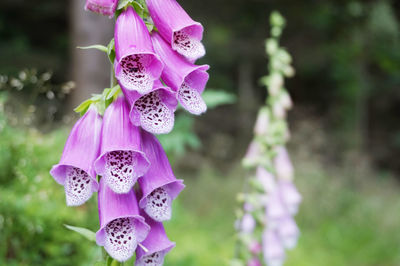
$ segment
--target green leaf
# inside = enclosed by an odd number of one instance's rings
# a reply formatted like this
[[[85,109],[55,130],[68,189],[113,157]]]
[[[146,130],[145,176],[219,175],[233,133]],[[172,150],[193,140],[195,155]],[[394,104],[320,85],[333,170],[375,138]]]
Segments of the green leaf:
[[[100,45],[96,44],[98,45],[83,46],[85,47],[81,46],[79,46],[76,48],[83,49],[96,49],[101,51],[107,53],[108,50],[106,46]]]
[[[106,107],[105,101],[98,101],[94,103],[96,104],[95,105],[97,109],[97,111],[100,115],[104,115],[104,114]]]
[[[136,1],[132,1],[131,4],[134,8],[137,13],[141,16],[142,16],[145,9],[143,6],[144,5],[142,5]]]
[[[112,98],[117,96],[121,90],[120,86],[118,85],[117,85],[113,87],[109,92],[106,97],[106,100],[108,100]]]
[[[111,266],[114,260],[112,260],[114,259],[109,256],[107,256],[106,264],[107,266]]]
[[[115,55],[116,57],[115,52],[115,41],[113,37],[107,47],[107,54],[109,59],[112,65],[113,63],[114,65]]]
[[[90,230],[85,228],[72,226],[70,225],[64,224],[64,226],[68,229],[76,232],[80,234],[89,240],[93,242],[97,241],[96,240],[95,234],[94,232]]]
[[[147,22],[145,22],[147,28],[149,32],[152,32],[154,28],[154,24]]]
[[[208,109],[212,109],[216,107],[221,105],[232,104],[236,102],[236,96],[233,94],[224,91],[218,90],[207,89],[202,95],[203,98],[207,105]]]
[[[285,19],[279,12],[275,11],[273,11],[270,16],[270,24],[273,26],[282,28],[285,24]]]
[[[117,9],[118,10],[124,9],[127,5],[131,3],[133,0],[119,0],[118,6]]]
[[[89,99],[83,102],[77,107],[74,110],[75,112],[80,113],[81,116],[84,115],[89,108],[92,103],[93,103],[92,99]]]

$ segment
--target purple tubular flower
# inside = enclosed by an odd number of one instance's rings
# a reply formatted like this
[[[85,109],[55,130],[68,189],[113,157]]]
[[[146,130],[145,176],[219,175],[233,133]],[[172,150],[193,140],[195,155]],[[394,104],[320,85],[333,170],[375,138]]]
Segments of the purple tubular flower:
[[[254,127],[254,131],[255,135],[261,136],[266,135],[269,129],[270,119],[270,115],[268,109],[267,109],[264,108],[259,111],[256,122]]]
[[[249,251],[253,254],[256,255],[260,253],[262,248],[261,244],[257,241],[254,241],[250,243],[248,247]]]
[[[254,218],[251,213],[247,213],[245,214],[244,214],[241,220],[240,225],[240,230],[244,233],[249,234],[253,232],[255,228],[256,224],[256,222]]]
[[[201,96],[201,94],[204,90],[209,77],[208,73],[206,72],[210,67],[207,65],[197,66],[186,61],[172,49],[158,33],[154,32],[151,36],[154,49],[164,63],[164,69],[161,76],[163,81],[177,94],[177,98],[183,107],[192,114],[198,115],[206,111],[207,107]]]
[[[247,265],[248,266],[262,266],[262,265],[258,258],[250,258],[252,259],[248,260]]]
[[[268,221],[269,228],[273,229],[278,227],[281,219],[286,217],[288,215],[288,211],[287,208],[282,199],[279,189],[275,189],[274,192],[270,193],[270,195],[267,202],[266,211],[267,223]]]
[[[115,29],[115,45],[116,59],[114,64],[116,77],[122,86],[129,90],[134,90],[142,94],[148,93],[152,90],[154,80],[159,79],[163,68],[163,64],[154,52],[147,27],[140,17],[136,13],[132,7],[128,7],[117,19]]]
[[[285,259],[285,253],[284,248],[280,239],[278,235],[275,231],[267,229],[267,230],[263,232],[262,238],[263,242],[263,252],[265,263],[269,266],[282,266]]]
[[[205,49],[201,42],[203,35],[203,27],[200,23],[193,21],[181,6],[174,0],[147,0],[146,2],[151,16],[154,23],[161,35],[171,46],[173,50],[186,57],[188,60],[193,61],[205,55]]]
[[[109,17],[112,18],[113,16],[118,3],[118,0],[87,0],[85,6],[85,10],[89,10]]]
[[[263,167],[262,166],[258,166],[256,171],[256,175],[257,179],[261,183],[263,187],[265,192],[271,192],[275,189],[276,183],[275,185],[275,180],[274,176]]]
[[[167,236],[164,229],[162,223],[157,222],[148,217],[147,217],[146,213],[142,215],[146,218],[146,222],[150,225],[151,229],[146,239],[141,243],[149,252],[144,251],[141,247],[138,247],[136,251],[136,260],[135,265],[140,266],[162,266],[163,264],[165,255],[175,246],[175,243],[170,241]]]
[[[130,121],[136,126],[140,126],[147,131],[154,134],[166,134],[170,132],[174,125],[174,113],[178,103],[174,94],[168,87],[164,87],[162,83],[158,79],[154,83],[152,91],[142,96],[135,91],[129,91],[121,87],[131,107],[130,114]]]
[[[53,166],[50,173],[57,182],[65,187],[66,199],[67,206],[77,206],[82,204],[90,198],[93,192],[98,191],[98,184],[93,166],[93,162],[97,157],[99,152],[101,128],[102,119],[93,106],[75,124],[66,142],[62,156],[59,163]]]
[[[293,249],[296,246],[300,232],[296,223],[292,217],[288,215],[288,216],[281,220],[279,226],[277,230],[280,237],[285,248],[289,249]]]
[[[101,154],[95,162],[94,166],[97,174],[102,176],[106,184],[116,193],[128,193],[134,185],[139,177],[143,176],[149,167],[149,163],[145,155],[141,150],[140,137],[140,133],[138,128],[131,124],[129,117],[129,107],[123,96],[119,98],[110,105],[106,110],[104,115],[102,131]]]
[[[278,178],[288,180],[292,180],[294,175],[294,171],[293,166],[288,153],[285,147],[284,148],[283,146],[278,148],[276,158],[275,156],[274,162],[276,170],[277,176]]]
[[[175,199],[185,186],[183,184],[183,180],[177,180],[173,173],[167,157],[159,141],[151,134],[142,130],[142,144],[143,150],[147,156],[151,164],[151,165],[148,171],[143,177],[138,180],[142,193],[142,197],[138,205],[154,220],[159,222],[171,219],[171,208],[172,200]]]
[[[302,198],[292,181],[286,180],[280,180],[278,185],[282,198],[282,199],[286,205],[290,214],[295,215],[298,211],[298,207],[302,200]]]
[[[114,192],[105,184],[103,177],[100,181],[100,188],[98,196],[98,204],[100,227],[96,234],[96,243],[100,246],[104,246],[105,249],[110,256],[119,261],[126,261],[133,255],[137,247],[137,243],[142,242],[147,236],[150,230],[143,217],[139,215],[139,208],[138,208],[136,196],[133,189],[128,193],[124,194],[118,194]]]

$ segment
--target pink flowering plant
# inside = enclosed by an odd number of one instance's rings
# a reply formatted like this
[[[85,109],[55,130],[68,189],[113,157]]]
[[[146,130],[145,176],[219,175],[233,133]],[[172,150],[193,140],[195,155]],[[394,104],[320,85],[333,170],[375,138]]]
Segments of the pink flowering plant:
[[[287,51],[279,46],[279,41],[285,22],[284,18],[277,12],[273,12],[270,17],[271,29],[271,36],[266,42],[266,51],[269,58],[269,75],[262,78],[262,83],[266,86],[269,97],[259,111],[254,128],[254,137],[243,160],[243,164],[249,173],[244,192],[237,196],[242,208],[237,211],[237,218],[235,226],[237,231],[237,241],[235,257],[231,265],[244,266],[280,266],[284,264],[285,258],[285,250],[295,248],[299,234],[299,230],[293,217],[297,213],[301,198],[293,182],[294,170],[287,150],[285,146],[289,138],[289,133],[286,118],[287,111],[291,108],[292,104],[290,97],[284,86],[284,77],[290,77],[295,73],[291,65],[291,58]]]
[[[195,65],[195,60],[205,55],[205,50],[202,42],[203,28],[201,24],[192,20],[182,7],[174,0],[87,0],[85,9],[116,19],[114,37],[107,46],[97,45],[80,48],[88,49],[93,48],[106,52],[112,65],[111,87],[104,89],[102,94],[94,95],[74,110],[82,115],[73,128],[66,142],[62,156],[58,164],[53,166],[50,172],[54,179],[65,188],[66,202],[68,206],[78,206],[84,204],[97,191],[100,227],[96,233],[84,228],[71,226],[67,227],[96,242],[98,246],[104,247],[104,265],[118,265],[135,257],[135,264],[141,266],[163,266],[165,256],[175,245],[167,236],[162,223],[172,217],[172,202],[185,187],[182,180],[176,179],[164,149],[154,134],[168,134],[173,129],[178,102],[189,112],[196,115],[204,113],[207,107],[202,95],[209,77],[207,72],[209,65]]]

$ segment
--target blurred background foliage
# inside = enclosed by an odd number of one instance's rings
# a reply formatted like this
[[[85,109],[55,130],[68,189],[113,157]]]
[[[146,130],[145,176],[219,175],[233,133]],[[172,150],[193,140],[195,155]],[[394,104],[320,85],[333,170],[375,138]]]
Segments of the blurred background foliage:
[[[207,114],[195,119],[180,110],[173,134],[160,138],[172,162],[177,176],[184,179],[187,187],[175,204],[173,219],[167,223],[168,234],[178,245],[167,258],[166,265],[227,265],[233,252],[235,195],[241,190],[245,173],[241,170],[240,161],[251,137],[256,111],[265,96],[258,79],[268,70],[263,46],[268,33],[268,14],[276,8],[286,17],[288,24],[281,41],[293,56],[297,75],[286,83],[296,105],[289,117],[292,134],[290,149],[297,172],[297,182],[304,197],[298,220],[302,233],[298,248],[290,252],[287,265],[400,265],[400,235],[396,233],[399,227],[400,190],[398,182],[400,147],[400,56],[399,41],[400,2],[394,0],[338,1],[250,0],[210,1],[180,0],[182,4],[194,18],[205,24],[206,32],[204,41],[208,54],[200,63],[211,64],[209,87],[213,88],[206,96],[210,107]],[[27,0],[2,0],[0,4],[0,241],[0,265],[92,265],[101,255],[100,250],[78,235],[67,230],[63,224],[87,227],[96,232],[98,225],[96,199],[79,208],[66,208],[63,188],[56,184],[48,173],[51,166],[58,161],[68,132],[77,116],[71,113],[71,95],[83,90],[72,81],[71,47],[76,46],[71,26],[73,18],[72,1]]]

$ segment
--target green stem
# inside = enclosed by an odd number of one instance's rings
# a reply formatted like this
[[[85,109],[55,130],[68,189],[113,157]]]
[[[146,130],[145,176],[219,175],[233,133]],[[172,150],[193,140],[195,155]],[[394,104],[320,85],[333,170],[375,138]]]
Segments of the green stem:
[[[111,64],[110,71],[110,88],[113,88],[117,83],[114,73],[114,68],[113,64]]]

